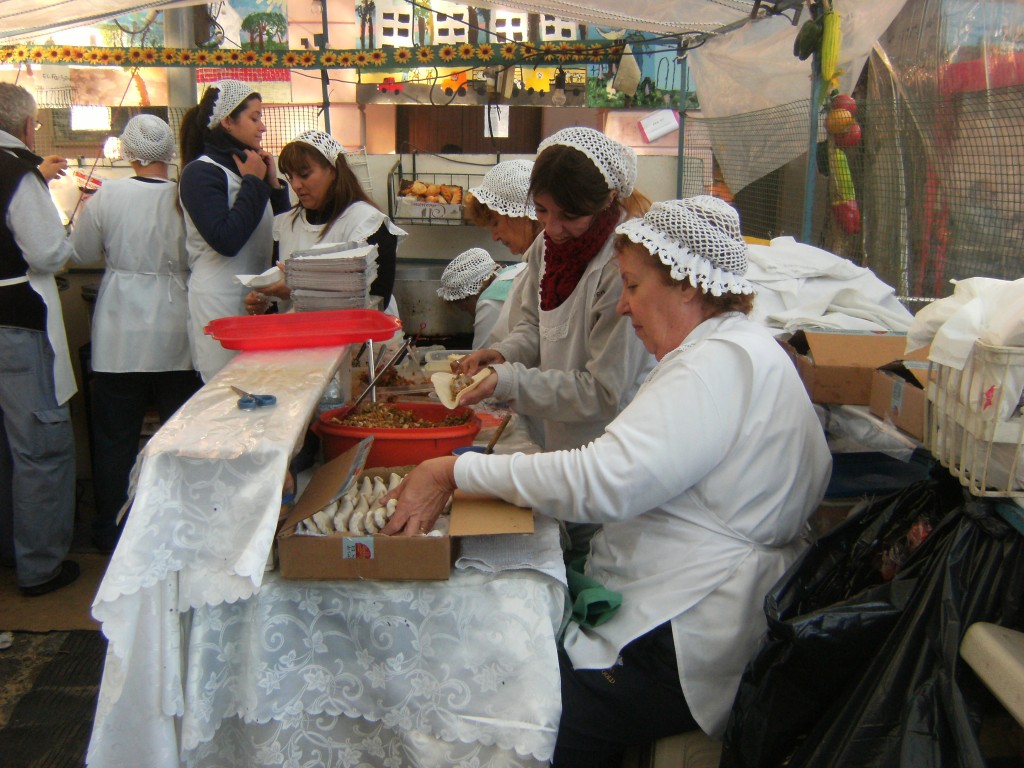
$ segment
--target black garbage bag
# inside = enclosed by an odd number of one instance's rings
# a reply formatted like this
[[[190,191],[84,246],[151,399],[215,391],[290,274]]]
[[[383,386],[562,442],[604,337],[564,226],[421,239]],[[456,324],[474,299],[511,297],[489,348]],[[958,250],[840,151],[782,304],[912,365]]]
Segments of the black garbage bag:
[[[1024,538],[998,516],[995,503],[969,499],[948,475],[913,485],[866,508],[817,542],[786,574],[767,597],[768,640],[744,673],[724,739],[722,768],[767,768],[771,766],[939,766],[984,765],[978,743],[981,710],[991,697],[958,655],[959,643],[969,624],[983,620],[1016,628],[1024,621],[1020,591],[1024,582]]]

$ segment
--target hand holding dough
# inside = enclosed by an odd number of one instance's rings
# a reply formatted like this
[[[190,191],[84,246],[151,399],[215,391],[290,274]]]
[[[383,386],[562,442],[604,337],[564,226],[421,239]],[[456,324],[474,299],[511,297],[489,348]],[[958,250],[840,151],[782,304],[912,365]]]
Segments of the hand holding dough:
[[[449,409],[453,409],[459,405],[464,395],[479,386],[492,373],[488,367],[480,370],[470,378],[463,375],[444,372],[437,372],[431,375],[431,381],[441,402]]]

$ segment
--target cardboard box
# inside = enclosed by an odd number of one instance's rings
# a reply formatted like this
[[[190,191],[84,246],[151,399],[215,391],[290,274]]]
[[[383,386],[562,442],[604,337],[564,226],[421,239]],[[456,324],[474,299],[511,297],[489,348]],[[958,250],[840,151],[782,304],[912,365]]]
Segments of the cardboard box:
[[[826,404],[868,405],[871,397],[871,388],[874,371],[881,366],[899,359],[927,360],[927,349],[920,349],[909,355],[905,354],[906,334],[893,332],[829,331],[799,330],[788,339],[780,341],[795,364],[812,402]]]
[[[927,406],[926,390],[929,368],[928,364],[920,361],[897,361],[880,367],[873,373],[869,411],[878,417],[890,420],[894,425],[918,440],[924,440],[925,413]]]
[[[457,552],[457,537],[509,533],[532,533],[534,529],[533,511],[511,505],[496,498],[456,492],[453,501],[448,536],[400,536],[337,534],[318,536],[294,534],[297,524],[325,506],[341,489],[362,476],[360,472],[373,441],[370,437],[318,469],[296,503],[279,526],[277,541],[280,574],[287,579],[322,580],[372,579],[377,580],[445,580],[449,578],[454,556]],[[376,468],[363,474],[389,476],[393,470],[403,474],[412,468]]]

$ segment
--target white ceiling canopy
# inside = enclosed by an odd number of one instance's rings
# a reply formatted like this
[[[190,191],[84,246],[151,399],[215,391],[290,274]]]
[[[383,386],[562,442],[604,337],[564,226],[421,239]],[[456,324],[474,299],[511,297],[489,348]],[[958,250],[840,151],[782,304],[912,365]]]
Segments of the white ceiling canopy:
[[[40,35],[45,32],[53,32],[76,27],[87,26],[128,13],[173,7],[203,4],[194,0],[160,0],[153,2],[142,2],[138,0],[64,0],[46,2],[38,0],[0,0],[0,42],[10,42]]]
[[[499,2],[477,0],[471,4],[480,7],[504,7],[532,13],[549,14],[559,18],[610,27],[666,34],[694,32],[701,33],[712,33],[731,26],[741,24],[755,13],[762,15],[776,8],[798,7],[803,4],[801,0],[676,0],[644,0],[640,2],[626,3],[621,0],[585,0],[581,2],[569,2],[565,0],[503,0]]]
[[[666,34],[687,33],[712,33],[741,24],[753,14],[764,15],[774,10],[802,6],[802,0],[645,0],[626,4],[621,0],[585,0],[578,2],[563,0],[505,0],[498,2],[476,1],[472,5],[491,8],[496,7],[532,13],[549,14],[562,19],[608,27]],[[40,0],[0,0],[0,42],[11,42],[49,32],[92,24],[131,12],[203,4],[194,0],[156,0],[151,2],[136,0],[62,0],[47,2]]]

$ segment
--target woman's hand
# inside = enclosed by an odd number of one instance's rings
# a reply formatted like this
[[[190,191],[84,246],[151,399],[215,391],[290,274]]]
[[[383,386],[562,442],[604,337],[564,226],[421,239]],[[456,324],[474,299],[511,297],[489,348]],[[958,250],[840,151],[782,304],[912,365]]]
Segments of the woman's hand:
[[[266,175],[264,179],[273,189],[280,189],[282,185],[278,178],[277,171],[277,165],[272,155],[265,150],[260,150],[259,155],[266,165],[267,169]]]
[[[269,308],[271,302],[268,297],[257,291],[253,290],[244,298],[244,306],[248,315],[260,315],[265,313]]]
[[[472,376],[481,369],[491,365],[499,364],[505,362],[505,358],[500,353],[493,349],[481,349],[464,356],[450,364],[452,373],[461,374]]]
[[[494,370],[490,369],[489,375],[475,387],[471,390],[463,393],[459,400],[459,406],[467,406],[475,404],[493,395],[498,382],[498,376]]]
[[[37,168],[47,183],[57,178],[64,176],[68,165],[66,158],[54,155],[49,156],[45,156]]]
[[[249,175],[253,175],[262,180],[268,175],[268,168],[267,164],[259,152],[247,149],[244,150],[245,158],[243,161],[238,155],[233,155],[234,160],[241,176]]]
[[[279,281],[279,282],[269,286],[258,289],[257,293],[263,294],[264,296],[273,297],[283,300],[289,300],[291,297],[291,290],[286,284],[284,280]]]
[[[411,471],[397,488],[389,493],[378,502],[383,505],[393,498],[399,500],[395,512],[382,531],[386,535],[400,534],[410,536],[429,532],[444,509],[456,487],[454,476],[455,457],[441,457],[422,462]]]

